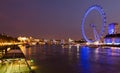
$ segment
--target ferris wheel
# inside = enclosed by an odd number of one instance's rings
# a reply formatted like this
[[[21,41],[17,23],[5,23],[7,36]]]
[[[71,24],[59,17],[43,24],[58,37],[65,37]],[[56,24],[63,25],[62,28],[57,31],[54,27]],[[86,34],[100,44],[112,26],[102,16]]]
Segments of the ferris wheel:
[[[106,26],[106,15],[105,15],[105,12],[103,10],[101,6],[98,5],[93,5],[93,6],[91,6],[90,8],[87,9],[87,11],[85,13],[82,21],[82,34],[84,38],[87,42],[92,43],[93,42],[99,41],[101,37],[102,37],[105,30],[105,26]],[[91,12],[94,10],[98,12],[100,16],[97,16],[97,17],[101,17],[100,21],[101,20],[101,24],[100,25],[101,25],[101,27],[98,26],[98,27],[97,27],[97,23],[96,24],[93,21],[92,23],[88,23],[89,25],[87,25],[85,24],[88,15],[90,15]],[[87,36],[87,34],[94,34],[92,36],[94,39],[91,39]],[[91,29],[92,30],[92,32],[89,32],[89,29]],[[97,28],[102,28],[100,30],[97,30]],[[85,27],[87,27],[87,31],[85,31],[86,30]],[[95,18],[94,16],[93,18]],[[92,18],[91,18],[92,19]],[[94,19],[95,20],[95,19]],[[89,33],[88,33],[89,32]]]

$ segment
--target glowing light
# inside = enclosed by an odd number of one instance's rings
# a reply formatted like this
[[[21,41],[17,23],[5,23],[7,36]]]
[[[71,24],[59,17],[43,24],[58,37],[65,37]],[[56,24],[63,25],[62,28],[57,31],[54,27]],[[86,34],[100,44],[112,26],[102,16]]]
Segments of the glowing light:
[[[7,48],[8,52],[11,48]]]
[[[86,45],[90,45],[89,41],[88,43],[87,41]]]
[[[31,59],[30,62],[33,63],[35,61]]]
[[[37,66],[31,66],[32,71],[33,70],[37,69]]]
[[[100,44],[99,41],[97,41],[93,43],[95,44],[93,45],[99,45]]]
[[[69,49],[71,49],[72,45],[69,45]]]
[[[1,59],[0,62],[1,63],[2,63]]]
[[[96,48],[95,53],[98,53],[99,52],[99,48]]]
[[[79,49],[80,45],[81,44],[76,44],[77,49]]]
[[[70,38],[68,39],[69,43],[73,42],[74,41]]]
[[[18,40],[23,41],[27,40],[29,38],[23,37],[18,37]]]

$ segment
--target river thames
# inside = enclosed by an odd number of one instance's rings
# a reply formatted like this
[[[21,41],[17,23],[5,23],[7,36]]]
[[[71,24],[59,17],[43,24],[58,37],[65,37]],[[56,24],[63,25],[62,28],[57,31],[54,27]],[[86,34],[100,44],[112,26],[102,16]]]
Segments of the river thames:
[[[113,47],[109,48],[100,48],[102,47],[96,48],[90,48],[86,46],[82,47],[70,46],[52,45],[38,45],[27,48],[23,47],[21,48],[23,52],[28,60],[32,61],[31,68],[33,68],[34,69],[36,73],[120,73],[120,48]]]

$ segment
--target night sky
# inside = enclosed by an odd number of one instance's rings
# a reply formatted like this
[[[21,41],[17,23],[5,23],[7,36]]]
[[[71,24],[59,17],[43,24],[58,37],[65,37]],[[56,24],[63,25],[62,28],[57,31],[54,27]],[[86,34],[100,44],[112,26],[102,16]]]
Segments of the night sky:
[[[82,38],[81,31],[81,22],[85,12],[87,8],[93,5],[97,4],[103,7],[107,17],[107,24],[114,22],[120,23],[120,0],[81,0],[0,0],[0,33],[5,33],[9,35],[14,37],[21,36],[31,36],[37,38],[42,38],[53,39],[51,38],[60,39],[69,38],[69,37],[73,39],[80,39]],[[91,21],[94,22],[96,18],[92,13],[90,17],[88,17],[88,24],[90,20]],[[97,19],[98,23],[97,26],[99,26],[102,24],[98,24],[102,21],[98,21]],[[100,17],[100,15],[96,15],[99,17]]]

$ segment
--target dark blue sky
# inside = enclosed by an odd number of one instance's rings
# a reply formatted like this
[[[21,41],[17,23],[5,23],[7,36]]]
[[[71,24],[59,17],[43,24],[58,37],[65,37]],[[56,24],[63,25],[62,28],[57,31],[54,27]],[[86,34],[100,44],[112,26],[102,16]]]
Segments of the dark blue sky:
[[[120,11],[120,0],[108,0],[110,1],[104,0],[1,0],[0,3],[0,33],[4,33],[3,32],[12,36],[32,36],[38,38],[54,38],[61,39],[70,37],[73,39],[80,39],[82,38],[81,33],[81,22],[84,14],[87,8],[95,4],[101,5],[103,8],[106,14],[107,18],[107,24],[111,23],[112,22],[116,22],[120,23],[120,15],[119,17]],[[90,19],[87,20],[95,21],[96,17],[92,17],[92,15]],[[100,24],[96,25],[99,26]]]

